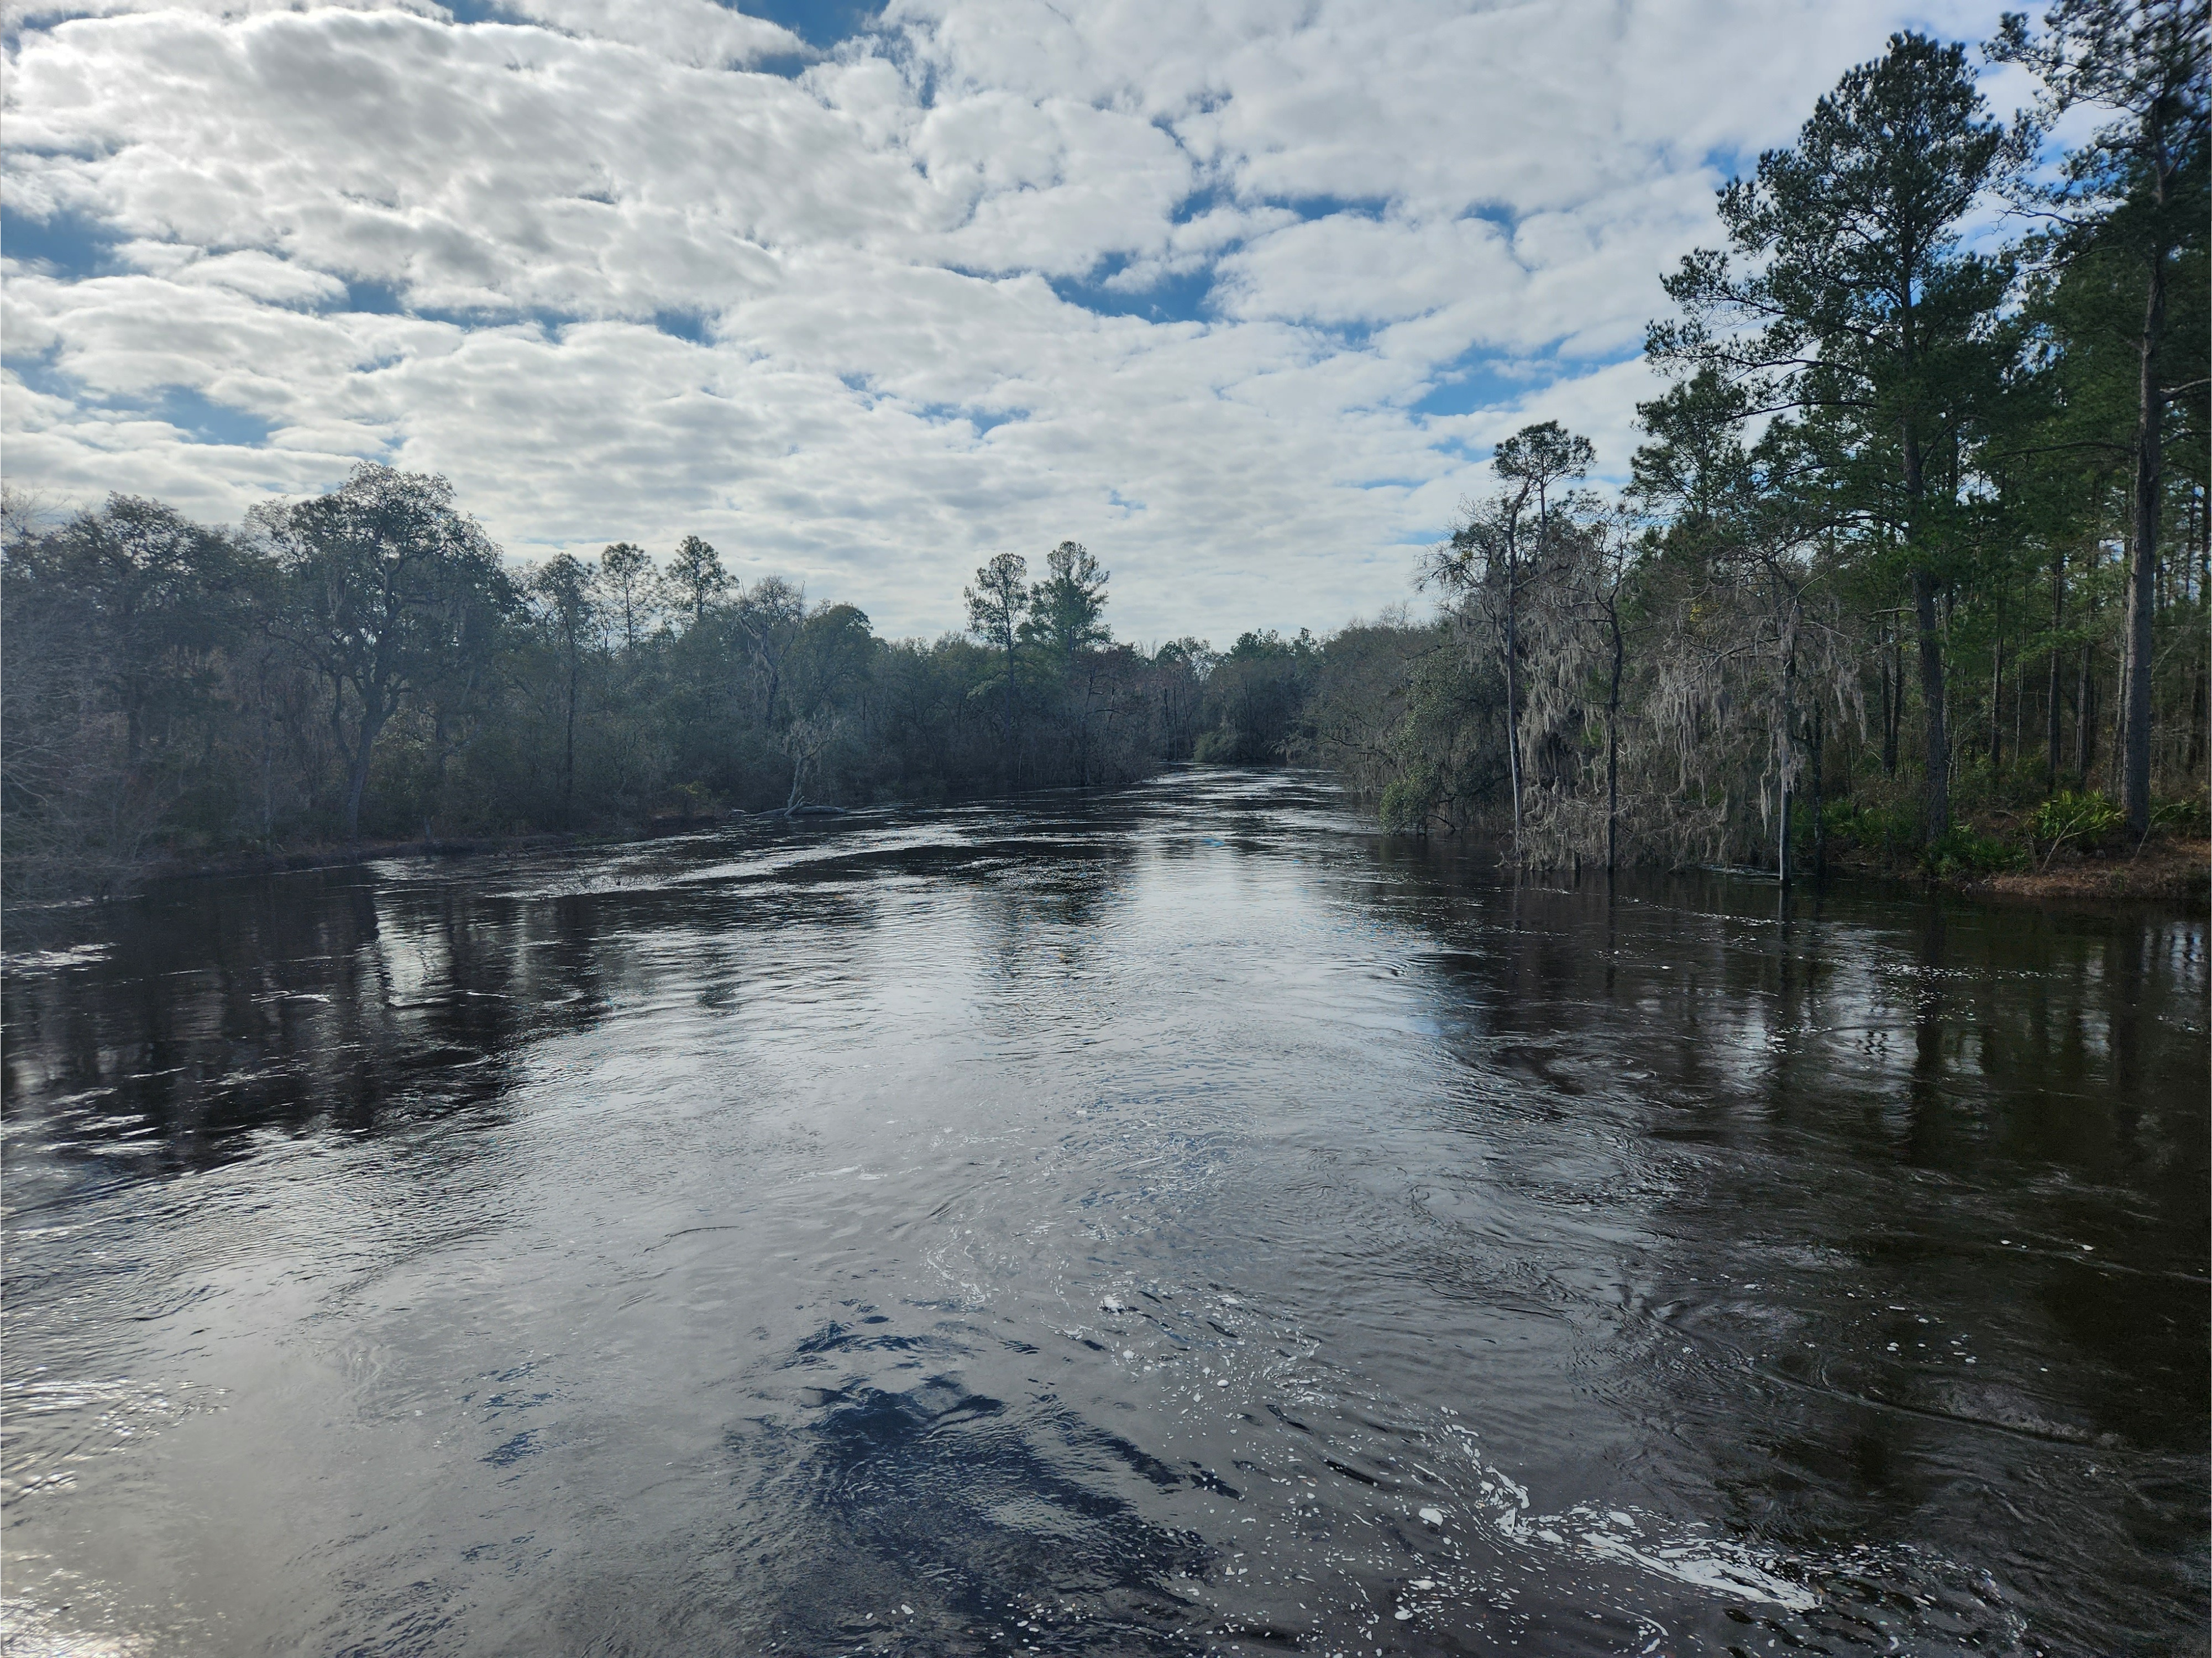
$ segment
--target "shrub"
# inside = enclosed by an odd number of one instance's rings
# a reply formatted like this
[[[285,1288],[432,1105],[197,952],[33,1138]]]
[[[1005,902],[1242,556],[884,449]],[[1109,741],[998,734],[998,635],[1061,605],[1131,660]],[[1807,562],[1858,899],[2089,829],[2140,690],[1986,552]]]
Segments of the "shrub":
[[[1915,805],[1863,805],[1846,800],[1831,803],[1823,809],[1823,819],[1829,835],[1872,850],[1915,847],[1920,838],[1923,819],[1920,808]]]
[[[2085,847],[2097,845],[2119,830],[2124,819],[2119,809],[2100,792],[2063,791],[2045,803],[2035,814],[2032,831],[2034,838],[2051,842],[2045,860],[2046,866],[2057,850],[2069,841]]]
[[[1419,832],[1425,829],[1435,799],[1431,779],[1422,774],[1395,777],[1384,788],[1380,803],[1380,814],[1384,829],[1395,832]]]
[[[2158,801],[2152,804],[2151,820],[2153,827],[2170,834],[2202,837],[2206,834],[2208,826],[2208,801],[2202,794]]]
[[[1982,835],[1967,825],[1956,824],[1927,846],[1923,860],[1929,872],[1940,876],[1992,873],[2016,868],[2024,861],[2025,853],[2001,838]]]

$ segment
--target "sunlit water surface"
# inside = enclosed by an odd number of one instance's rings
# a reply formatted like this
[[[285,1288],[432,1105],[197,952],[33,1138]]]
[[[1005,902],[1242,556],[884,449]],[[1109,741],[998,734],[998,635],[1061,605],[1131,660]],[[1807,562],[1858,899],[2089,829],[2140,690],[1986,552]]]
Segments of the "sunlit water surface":
[[[1792,904],[1755,881],[1502,884],[1442,847],[1382,841],[1314,778],[1188,772],[1121,795],[769,826],[610,849],[179,884],[131,906],[13,919],[5,999],[7,1649],[20,1654],[2104,1653],[2203,1650],[2207,1607],[2207,987],[2203,922],[2169,913],[2061,915],[1849,889]]]

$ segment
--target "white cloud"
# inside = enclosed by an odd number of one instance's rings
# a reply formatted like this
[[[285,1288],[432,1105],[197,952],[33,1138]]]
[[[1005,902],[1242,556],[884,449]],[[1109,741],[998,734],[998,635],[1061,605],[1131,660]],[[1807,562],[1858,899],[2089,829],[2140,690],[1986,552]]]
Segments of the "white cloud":
[[[707,534],[749,575],[781,569],[906,633],[953,625],[963,579],[985,556],[1085,538],[1115,572],[1115,620],[1136,636],[1330,623],[1402,597],[1412,553],[1482,479],[1486,446],[1527,419],[1555,417],[1591,434],[1618,473],[1650,378],[1632,356],[1665,269],[1712,229],[1710,196],[1727,158],[1788,139],[1819,93],[1905,21],[1977,39],[1995,25],[1994,5],[1917,17],[1875,0],[1579,0],[1482,7],[1424,0],[896,0],[874,33],[818,54],[781,27],[702,0],[514,0],[494,23],[459,24],[436,7],[174,5],[18,9],[7,94],[8,206],[32,224],[96,230],[104,252],[4,266],[7,472],[52,498],[143,490],[226,519],[265,494],[326,488],[362,455],[448,473],[471,508],[518,553]],[[173,405],[179,393],[237,413],[265,442],[213,442]],[[1492,394],[1467,414],[1423,415],[1413,405],[1472,371]]]

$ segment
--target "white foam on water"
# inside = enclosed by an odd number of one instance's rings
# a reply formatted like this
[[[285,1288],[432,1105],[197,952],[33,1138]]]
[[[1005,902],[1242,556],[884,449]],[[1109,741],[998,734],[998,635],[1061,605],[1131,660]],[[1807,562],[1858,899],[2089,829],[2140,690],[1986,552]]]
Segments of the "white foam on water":
[[[1471,1431],[1450,1424],[1450,1430],[1477,1475],[1483,1496],[1474,1518],[1523,1547],[1540,1546],[1639,1569],[1705,1591],[1799,1612],[1810,1612],[1820,1603],[1816,1593],[1781,1572],[1782,1557],[1770,1551],[1704,1534],[1703,1527],[1626,1507],[1577,1504],[1559,1513],[1534,1515],[1528,1490],[1482,1458]],[[1423,1509],[1420,1518],[1426,1519],[1441,1510]]]
[[[1758,1602],[1770,1602],[1796,1612],[1811,1612],[1819,1603],[1819,1597],[1808,1589],[1772,1573],[1748,1549],[1710,1540],[1644,1550],[1618,1533],[1607,1530],[1582,1533],[1578,1542],[1600,1558],[1632,1564],[1644,1570],[1708,1591]]]
[[[0,969],[10,974],[31,971],[49,971],[94,964],[107,958],[112,945],[103,942],[59,949],[12,952],[0,957]]]

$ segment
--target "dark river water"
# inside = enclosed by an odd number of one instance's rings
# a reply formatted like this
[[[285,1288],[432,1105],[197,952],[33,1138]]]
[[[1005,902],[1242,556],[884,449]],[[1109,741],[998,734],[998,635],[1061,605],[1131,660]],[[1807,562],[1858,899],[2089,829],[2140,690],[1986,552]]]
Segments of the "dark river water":
[[[2206,926],[2172,912],[2056,914],[1844,887],[1780,908],[1772,885],[1726,878],[1510,886],[1442,847],[1382,840],[1314,778],[1212,771],[1109,796],[769,825],[629,847],[179,883],[128,906],[14,918],[5,987],[5,1614],[9,1654],[2102,1654],[2203,1651],[2208,1612]]]

